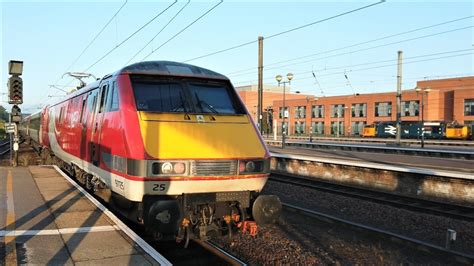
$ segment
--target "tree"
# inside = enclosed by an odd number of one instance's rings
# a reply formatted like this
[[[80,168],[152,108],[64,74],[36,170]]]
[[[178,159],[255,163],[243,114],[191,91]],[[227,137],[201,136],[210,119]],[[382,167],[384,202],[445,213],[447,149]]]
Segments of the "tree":
[[[9,114],[4,107],[0,105],[0,120],[7,121],[9,121]]]

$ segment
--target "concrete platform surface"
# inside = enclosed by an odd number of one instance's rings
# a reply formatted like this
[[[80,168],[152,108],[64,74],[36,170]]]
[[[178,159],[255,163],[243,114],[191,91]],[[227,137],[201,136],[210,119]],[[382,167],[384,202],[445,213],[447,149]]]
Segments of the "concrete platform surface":
[[[277,154],[300,155],[306,156],[323,157],[329,159],[336,159],[356,162],[369,163],[378,163],[401,167],[415,167],[428,169],[452,171],[474,174],[474,168],[472,165],[472,160],[457,159],[451,158],[439,158],[435,157],[419,156],[400,154],[389,154],[369,152],[323,149],[313,149],[297,147],[285,147],[285,149],[269,146],[270,151]]]
[[[0,265],[34,264],[65,265],[151,265],[168,264],[169,262],[151,249],[143,240],[136,235],[112,214],[97,202],[84,194],[54,167],[50,166],[31,166],[14,168],[0,167],[0,250]]]

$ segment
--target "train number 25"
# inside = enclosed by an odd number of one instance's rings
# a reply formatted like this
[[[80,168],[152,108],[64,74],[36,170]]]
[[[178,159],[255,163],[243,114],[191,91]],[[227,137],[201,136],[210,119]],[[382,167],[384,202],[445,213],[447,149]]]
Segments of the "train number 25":
[[[164,191],[166,189],[166,185],[164,184],[154,184],[153,187],[153,191]]]

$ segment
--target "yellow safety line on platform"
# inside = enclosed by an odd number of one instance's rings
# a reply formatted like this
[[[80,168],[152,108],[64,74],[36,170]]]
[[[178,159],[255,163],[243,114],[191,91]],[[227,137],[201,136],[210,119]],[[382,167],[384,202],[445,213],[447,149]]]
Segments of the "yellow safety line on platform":
[[[8,170],[6,187],[7,191],[7,214],[6,225],[7,223],[6,229],[10,231],[15,230],[15,215],[14,211],[13,188],[13,180],[11,170]],[[17,255],[16,248],[15,237],[9,236],[5,236],[5,244],[6,252],[5,263],[8,265],[17,265]]]

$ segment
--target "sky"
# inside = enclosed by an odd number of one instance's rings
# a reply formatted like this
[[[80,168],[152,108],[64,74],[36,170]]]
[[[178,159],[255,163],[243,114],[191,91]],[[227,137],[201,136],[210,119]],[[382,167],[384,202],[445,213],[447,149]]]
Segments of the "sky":
[[[349,94],[396,91],[397,51],[403,51],[403,89],[414,89],[417,80],[434,79],[474,75],[473,37],[474,15],[472,1],[388,1],[351,13],[278,35],[277,34],[372,4],[379,1],[224,1],[219,4],[219,0],[209,1],[186,0],[170,1],[1,1],[1,18],[0,105],[7,106],[8,60],[24,60],[23,76],[24,94],[23,113],[35,112],[42,106],[58,101],[68,91],[78,85],[78,81],[62,75],[68,71],[87,72],[100,78],[129,64],[145,60],[164,60],[184,62],[210,69],[228,76],[235,86],[257,84],[258,36],[264,36],[264,84],[277,85],[274,76],[293,73],[292,90],[318,97]],[[240,47],[210,56],[199,57],[236,46]],[[149,45],[145,46],[158,33]],[[189,25],[201,16],[194,24]],[[54,85],[62,90],[49,86]]]

